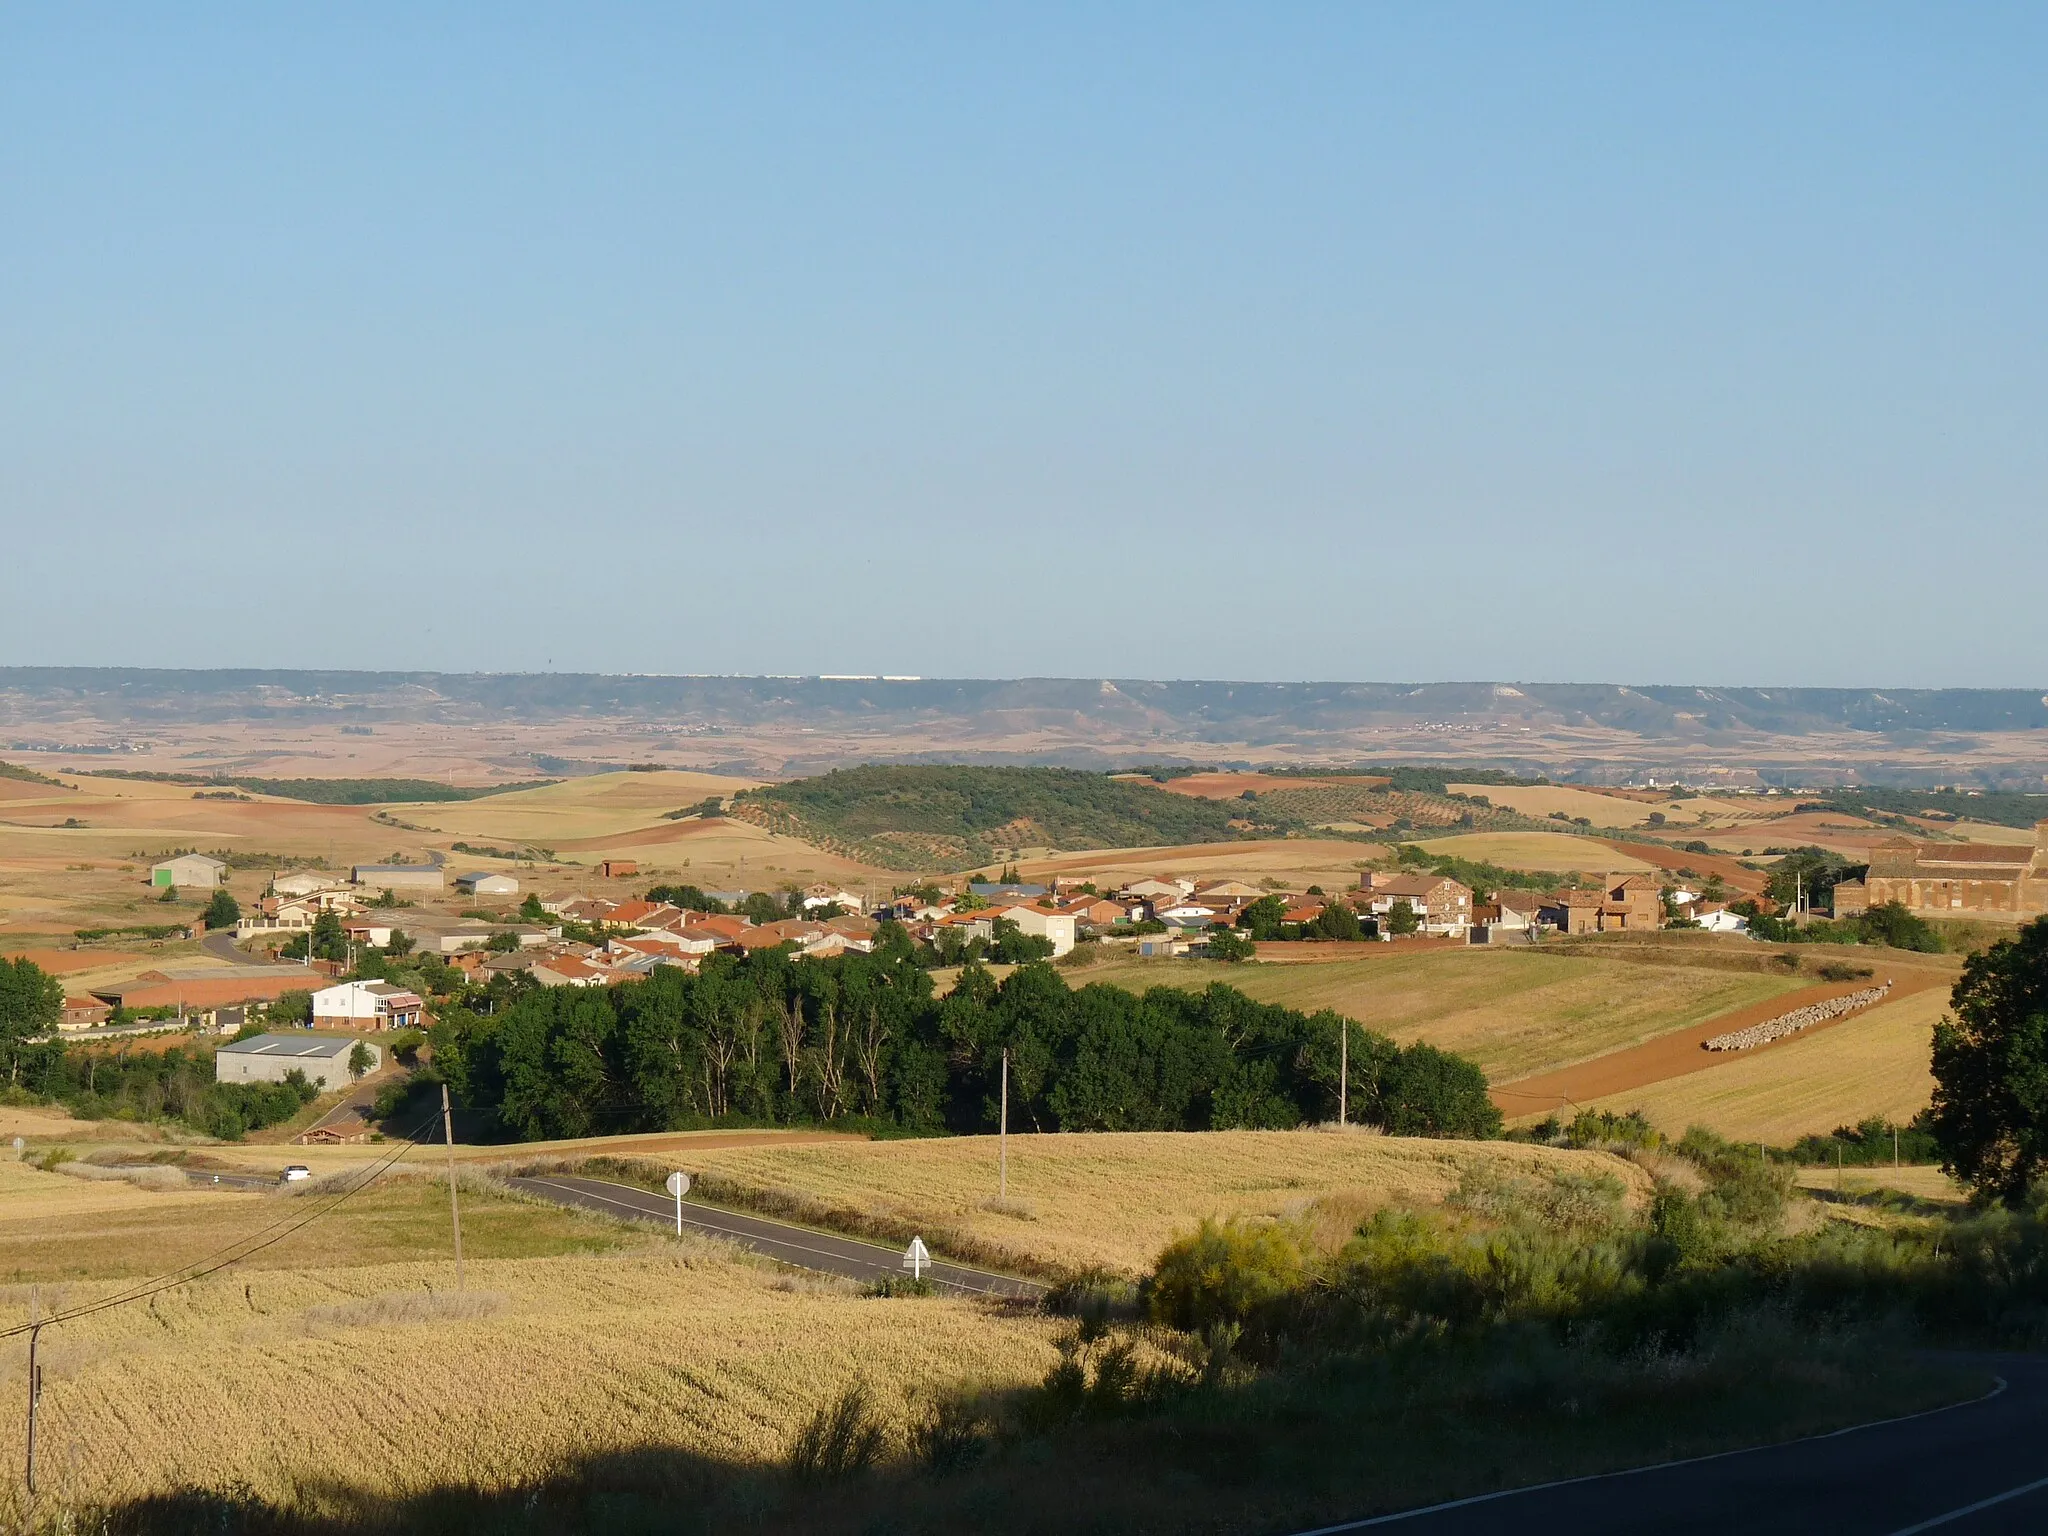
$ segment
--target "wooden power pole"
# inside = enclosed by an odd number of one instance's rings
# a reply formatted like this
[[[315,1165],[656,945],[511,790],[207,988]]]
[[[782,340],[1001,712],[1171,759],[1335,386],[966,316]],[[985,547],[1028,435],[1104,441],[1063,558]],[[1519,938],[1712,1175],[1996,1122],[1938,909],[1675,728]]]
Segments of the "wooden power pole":
[[[1002,1053],[999,1131],[999,1197],[1006,1198],[1007,1192],[1007,1092],[1009,1052],[1006,1047]]]
[[[38,1323],[30,1329],[28,1360],[28,1409],[26,1475],[27,1491],[32,1498],[36,1490],[37,1414],[42,1384],[42,1375],[38,1357],[38,1345],[42,1324]]]
[[[445,1145],[447,1149],[448,1169],[455,1261],[458,1293],[465,1289],[456,1166],[453,1154],[452,1125],[452,1112],[448,1087],[445,1082],[441,1086]]]
[[[1340,1022],[1340,1055],[1339,1110],[1338,1122],[1341,1127],[1348,1123],[1348,1037],[1349,1021],[1348,1017]]]

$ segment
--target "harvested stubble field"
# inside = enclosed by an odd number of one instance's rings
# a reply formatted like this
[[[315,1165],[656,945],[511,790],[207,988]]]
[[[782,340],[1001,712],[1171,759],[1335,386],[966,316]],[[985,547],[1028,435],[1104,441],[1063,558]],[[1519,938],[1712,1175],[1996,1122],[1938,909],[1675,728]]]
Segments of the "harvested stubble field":
[[[94,1181],[0,1160],[0,1284],[62,1284],[151,1276],[211,1254],[276,1220],[311,1213],[304,1194],[292,1197],[201,1189],[148,1191],[123,1182]],[[381,1181],[341,1206],[339,1214],[321,1218],[246,1261],[251,1270],[396,1261],[451,1253],[445,1189],[437,1200],[423,1199],[419,1176]],[[485,1199],[464,1216],[465,1254],[477,1258],[550,1256],[615,1247],[616,1231],[552,1208],[506,1199]]]
[[[1623,1111],[1640,1108],[1660,1130],[1675,1134],[1696,1123],[1737,1140],[1763,1139],[1780,1143],[1880,1114],[1902,1124],[1928,1104],[1933,1086],[1929,1063],[1932,1025],[1948,1008],[1948,990],[1938,986],[1883,1005],[1835,1026],[1705,1070],[1596,1100],[1593,1107]]]
[[[1420,844],[1429,853],[1497,864],[1506,868],[1539,873],[1579,872],[1591,875],[1643,872],[1653,868],[1647,861],[1615,850],[1599,840],[1570,834],[1534,831],[1509,831],[1476,833],[1427,839]]]
[[[1021,878],[1038,881],[1060,876],[1118,884],[1143,878],[1238,879],[1254,882],[1269,879],[1294,890],[1317,883],[1331,890],[1355,885],[1359,872],[1386,854],[1385,846],[1328,838],[1288,838],[1136,849],[1076,850],[1020,859],[1017,863]]]
[[[1786,804],[1707,797],[1647,800],[1567,786],[1507,786],[1453,783],[1447,786],[1452,792],[1485,796],[1497,807],[1506,807],[1532,818],[1545,819],[1561,811],[1566,817],[1585,817],[1595,827],[1626,828],[1650,826],[1652,813],[1665,818],[1656,824],[1675,832],[1681,827],[1725,826],[1771,819]]]
[[[1342,1239],[1367,1212],[1391,1205],[1439,1204],[1468,1177],[1544,1182],[1609,1175],[1634,1197],[1647,1196],[1648,1178],[1632,1165],[1602,1154],[1503,1144],[1387,1138],[1352,1130],[1016,1135],[1009,1140],[1008,1202],[998,1200],[998,1144],[994,1137],[723,1149],[684,1161],[709,1196],[824,1226],[900,1241],[915,1233],[947,1255],[1052,1276],[1104,1269],[1135,1275],[1148,1269],[1168,1240],[1210,1217],[1277,1217],[1303,1220],[1327,1239]]]
[[[1421,951],[1393,944],[1384,955],[1321,964],[1220,966],[1204,962],[1133,961],[1094,966],[1073,974],[1074,985],[1104,981],[1138,991],[1158,984],[1197,989],[1222,980],[1261,1001],[1305,1010],[1334,1009],[1405,1044],[1419,1040],[1469,1056],[1495,1081],[1508,1081],[1619,1049],[1769,998],[1801,984],[1795,979],[1681,964],[1649,964],[1564,953],[1460,947]]]
[[[1055,1360],[1054,1321],[957,1300],[866,1300],[837,1287],[790,1281],[717,1245],[656,1235],[468,1188],[464,1237],[497,1226],[526,1234],[516,1246],[545,1256],[508,1257],[470,1249],[466,1297],[453,1296],[454,1266],[424,1241],[397,1258],[389,1234],[446,1225],[445,1190],[420,1179],[381,1190],[368,1210],[345,1207],[297,1262],[242,1268],[51,1330],[43,1341],[42,1469],[49,1498],[58,1503],[125,1498],[182,1484],[237,1485],[278,1499],[333,1483],[392,1494],[465,1484],[491,1489],[528,1483],[562,1461],[658,1445],[727,1465],[776,1461],[809,1412],[859,1376],[888,1391],[884,1406],[901,1416],[905,1386],[936,1389],[975,1379],[997,1388],[1038,1380]],[[21,1169],[9,1175],[8,1204],[28,1203],[57,1242],[102,1218],[70,1212],[75,1180]],[[0,1326],[86,1299],[111,1287],[101,1279],[0,1290]],[[216,1201],[245,1229],[260,1225],[282,1198],[154,1195],[116,1185],[112,1191],[187,1213],[192,1199]],[[26,1341],[0,1345],[0,1391],[19,1392]],[[0,1425],[0,1456],[19,1466],[24,1425],[16,1414]],[[550,1232],[574,1229],[585,1252],[554,1252]],[[317,1420],[317,1434],[284,1429]]]

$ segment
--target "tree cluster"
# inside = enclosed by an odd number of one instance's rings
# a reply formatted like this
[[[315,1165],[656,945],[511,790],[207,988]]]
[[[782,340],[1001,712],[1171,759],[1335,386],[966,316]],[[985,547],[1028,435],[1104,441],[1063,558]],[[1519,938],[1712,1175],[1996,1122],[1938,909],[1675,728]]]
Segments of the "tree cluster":
[[[1182,1130],[1292,1127],[1336,1117],[1340,1032],[1349,1027],[1350,1117],[1405,1135],[1486,1136],[1500,1124],[1475,1065],[1424,1045],[1403,1048],[1329,1011],[1313,1015],[1256,1002],[1220,983],[1199,994],[1158,987],[1140,996],[1106,984],[1071,990],[1049,965],[1025,964],[999,984],[976,964],[940,999],[905,934],[887,932],[876,952],[817,962],[777,951],[710,957],[696,976],[672,968],[609,990],[560,988],[525,992],[488,1014],[450,1008],[432,1032],[436,1066],[466,1105],[493,1112],[507,1138],[534,1139],[715,1124],[859,1121],[923,1133],[989,1131],[997,1125],[1002,1057],[1008,1052],[1011,1128],[1038,1131]]]

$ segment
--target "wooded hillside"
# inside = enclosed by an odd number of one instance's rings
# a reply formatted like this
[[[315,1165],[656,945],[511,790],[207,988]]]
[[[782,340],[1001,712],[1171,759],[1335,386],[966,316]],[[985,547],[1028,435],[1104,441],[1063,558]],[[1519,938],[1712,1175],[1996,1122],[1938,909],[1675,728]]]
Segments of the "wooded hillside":
[[[966,870],[998,860],[1020,847],[1115,848],[1225,841],[1238,837],[1231,818],[1255,813],[1250,807],[1170,795],[1151,784],[1058,768],[876,765],[844,770],[745,792],[733,798],[732,814],[888,868]]]

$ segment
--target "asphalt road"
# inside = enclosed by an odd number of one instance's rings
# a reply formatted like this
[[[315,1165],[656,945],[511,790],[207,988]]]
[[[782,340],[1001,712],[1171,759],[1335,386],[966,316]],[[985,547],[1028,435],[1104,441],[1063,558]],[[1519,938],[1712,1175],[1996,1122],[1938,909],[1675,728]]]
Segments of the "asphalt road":
[[[771,1220],[705,1206],[686,1199],[682,1207],[684,1228],[734,1241],[786,1264],[867,1282],[883,1277],[906,1278],[900,1250]],[[568,1176],[513,1178],[510,1184],[539,1197],[612,1215],[663,1223],[673,1229],[677,1207],[671,1197],[608,1181]],[[936,1261],[925,1269],[925,1277],[937,1288],[961,1293],[1038,1300],[1048,1288],[1037,1282]]]
[[[1661,1536],[1808,1536],[1909,1536],[1938,1529],[1946,1536],[1998,1536],[2048,1532],[2048,1356],[1975,1356],[2007,1384],[1988,1398],[1962,1406],[1783,1445],[1491,1496],[1421,1510],[1318,1528],[1311,1536],[1393,1527],[1402,1536],[1600,1536],[1654,1532]]]
[[[289,965],[295,968],[303,968],[298,961],[279,961],[270,951],[261,949],[245,950],[239,948],[235,931],[224,929],[202,935],[200,942],[203,949],[211,955],[238,965]]]

